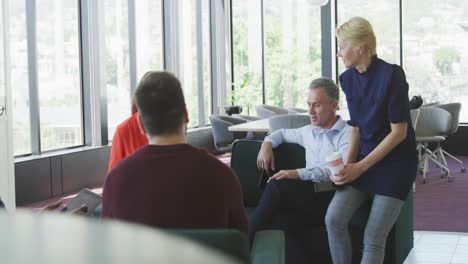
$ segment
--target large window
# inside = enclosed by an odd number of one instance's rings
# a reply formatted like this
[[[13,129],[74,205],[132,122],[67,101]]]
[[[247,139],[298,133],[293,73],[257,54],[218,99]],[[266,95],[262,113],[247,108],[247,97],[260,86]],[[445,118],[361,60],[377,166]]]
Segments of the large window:
[[[209,0],[195,0],[185,1],[180,1],[180,13],[179,17],[180,21],[179,34],[180,47],[181,69],[180,75],[181,79],[190,120],[189,127],[195,127],[205,125],[211,112],[210,51],[210,22],[209,17],[210,13]]]
[[[107,99],[108,127],[108,136],[111,140],[116,128],[120,123],[130,116],[131,112],[131,98],[129,64],[129,45],[128,22],[128,0],[104,0],[105,24],[105,60]]]
[[[376,0],[372,1],[366,0],[337,0],[337,12],[338,26],[355,16],[360,16],[368,20],[371,24],[375,33],[377,42],[377,53],[378,57],[390,63],[396,64],[400,64],[400,14],[399,1]],[[338,69],[337,71],[340,75],[346,69],[340,58],[338,58]],[[343,93],[341,94],[340,107],[343,109],[347,108]]]
[[[12,93],[13,113],[13,146],[15,155],[22,155],[31,153],[31,139],[30,120],[29,97],[29,91],[28,58],[26,30],[26,12],[25,1],[9,1],[10,9],[10,28],[9,35],[11,59],[10,63],[11,75],[11,82],[15,86],[11,88]]]
[[[460,117],[460,122],[468,122],[468,52],[467,48],[468,40],[468,1],[451,0],[445,1],[427,0],[429,1],[404,1],[403,10],[403,33],[404,67],[410,88],[410,95],[421,94],[425,102],[462,102],[462,111]]]
[[[272,105],[290,107],[308,108],[305,100],[308,86],[312,80],[322,76],[321,63],[321,23],[320,6],[310,4],[308,0],[293,0],[289,1],[277,0],[264,0],[265,12],[265,46],[266,60],[265,79],[266,103]]]
[[[81,87],[79,36],[79,14],[78,1],[46,0],[37,0],[37,56],[40,121],[41,147],[42,151],[79,145],[83,145],[82,124]]]
[[[163,70],[163,45],[162,16],[162,0],[137,0],[135,3],[136,17],[135,15],[136,33],[137,79],[139,81],[144,73],[148,71]]]
[[[4,34],[5,36],[4,27],[5,27],[3,13],[3,2],[0,2],[0,116],[3,114],[4,108],[6,104],[6,92],[5,67],[5,63],[4,44]]]
[[[248,109],[247,114],[254,114],[252,109],[256,105],[262,103],[264,97],[267,104],[279,106],[307,108],[305,97],[308,86],[312,79],[322,76],[321,61],[321,24],[320,6],[310,4],[308,0],[293,0],[289,1],[273,0],[263,0],[263,11],[260,1],[237,0],[232,2],[233,46],[234,74],[234,102]],[[265,96],[262,90],[262,80],[264,82]],[[262,15],[264,19],[264,28],[262,29]],[[264,67],[264,76],[262,76],[262,67]],[[262,32],[264,37],[262,42]]]
[[[233,104],[243,106],[243,114],[254,114],[254,105],[262,104],[263,100],[262,81],[262,37],[261,18],[260,14],[262,13],[260,0],[237,0],[232,2],[232,21],[233,55],[234,69],[233,73],[234,79],[234,89],[231,97]]]

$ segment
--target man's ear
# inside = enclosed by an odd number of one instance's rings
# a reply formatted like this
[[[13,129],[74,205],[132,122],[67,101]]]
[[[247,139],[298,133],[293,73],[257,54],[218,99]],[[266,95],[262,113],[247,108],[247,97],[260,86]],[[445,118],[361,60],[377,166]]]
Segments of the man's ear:
[[[139,113],[138,114],[138,125],[140,129],[143,134],[146,134],[145,127],[144,129],[143,123],[141,119],[141,117]]]
[[[184,115],[184,120],[185,124],[188,124],[190,120],[189,119],[187,108],[185,106]]]
[[[339,101],[335,100],[334,101],[332,104],[332,108],[335,110],[339,109],[338,108],[338,102]]]

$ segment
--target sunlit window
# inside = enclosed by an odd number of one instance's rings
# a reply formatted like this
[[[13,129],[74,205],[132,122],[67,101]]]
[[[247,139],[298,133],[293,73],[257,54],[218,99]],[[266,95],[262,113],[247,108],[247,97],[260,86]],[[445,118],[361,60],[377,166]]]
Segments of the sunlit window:
[[[266,61],[265,70],[265,79],[266,103],[272,105],[290,107],[307,108],[305,97],[307,93],[308,86],[312,80],[322,76],[321,61],[321,25],[320,6],[310,4],[308,0],[293,0],[289,1],[275,0],[264,0],[265,12],[265,57]]]
[[[184,1],[179,5],[181,9],[179,35],[180,42],[181,72],[181,79],[190,120],[189,127],[196,127],[202,125],[207,124],[208,117],[211,112],[210,67],[210,39],[209,0],[201,0],[201,5],[202,14],[201,25],[198,25],[196,16],[197,8],[197,0]],[[197,36],[197,26],[201,26],[201,40]],[[197,48],[201,48],[202,56],[200,59],[198,56],[200,50]],[[202,77],[199,76],[199,69],[202,69]],[[200,86],[201,80],[203,84]]]
[[[25,1],[9,1],[10,13],[10,29],[9,33],[10,49],[11,58],[15,58],[10,61],[11,82],[15,86],[10,90],[12,91],[13,115],[13,139],[14,155],[20,155],[29,154],[31,150],[30,112],[29,105],[29,95],[28,56],[26,32],[26,14]]]
[[[262,52],[261,9],[261,1],[257,0],[236,0],[232,2],[232,26],[233,30],[232,34],[233,42],[233,56],[234,68],[233,72],[234,78],[234,90],[232,93],[232,104],[243,106],[243,114],[254,115],[254,106],[262,103]]]
[[[136,33],[137,77],[139,81],[142,75],[148,71],[163,70],[163,43],[162,10],[162,0],[135,0],[136,26]]]
[[[47,0],[37,0],[37,51],[38,83],[40,118],[41,150],[43,151],[79,145],[83,145],[83,135],[81,97],[81,88],[79,30],[79,10],[77,1]]]
[[[105,40],[105,66],[107,98],[108,128],[108,136],[111,140],[116,128],[121,122],[130,117],[131,111],[131,93],[130,84],[129,61],[129,45],[128,22],[128,1],[124,0],[104,0]]]
[[[443,1],[429,0],[427,1],[403,1],[403,48],[404,52],[403,62],[410,88],[411,95],[421,95],[425,103],[434,102],[446,103],[453,102],[463,103],[459,122],[468,122],[468,52],[467,48],[468,38],[468,1]]]

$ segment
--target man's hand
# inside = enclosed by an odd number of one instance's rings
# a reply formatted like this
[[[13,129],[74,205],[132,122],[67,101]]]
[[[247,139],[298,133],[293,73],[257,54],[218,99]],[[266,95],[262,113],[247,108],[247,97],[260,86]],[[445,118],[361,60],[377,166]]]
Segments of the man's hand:
[[[264,141],[266,142],[263,142],[257,158],[257,167],[260,169],[264,169],[267,171],[274,171],[275,169],[274,161],[274,157],[272,149],[272,143],[270,142]]]
[[[81,216],[87,215],[88,209],[88,207],[84,204],[79,208],[77,208],[71,211],[70,210],[70,214],[75,215],[83,215]]]
[[[63,201],[62,199],[61,199],[56,202],[45,207],[40,209],[39,212],[48,211],[54,211],[60,207],[62,205]]]
[[[292,179],[298,179],[299,177],[297,170],[282,170],[270,177],[267,181],[268,182],[272,180]]]
[[[341,170],[335,175],[330,176],[331,180],[337,185],[343,185],[352,182],[361,176],[365,171],[364,167],[359,163],[353,163],[345,166],[345,168]]]

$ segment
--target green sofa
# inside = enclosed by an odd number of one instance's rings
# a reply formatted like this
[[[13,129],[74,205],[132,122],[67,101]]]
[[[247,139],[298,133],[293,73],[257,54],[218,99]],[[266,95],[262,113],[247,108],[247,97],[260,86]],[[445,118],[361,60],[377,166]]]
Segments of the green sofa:
[[[262,264],[281,264],[285,263],[285,244],[284,235],[282,231],[269,230],[263,231],[257,233],[253,242],[252,249],[250,249],[248,239],[246,235],[237,230],[231,229],[170,229],[167,231],[198,242],[206,246],[220,251],[238,260],[243,263]]]
[[[257,205],[261,192],[259,187],[260,179],[260,172],[257,167],[256,160],[262,141],[246,140],[239,140],[233,144],[231,162],[231,166],[238,176],[240,181],[244,199],[244,203],[247,208],[253,208]],[[413,247],[413,193],[410,192],[398,219],[391,231],[387,240],[386,252],[384,264],[402,264]],[[305,240],[300,244],[310,245],[310,248],[305,250],[311,263],[332,263],[329,251],[327,234],[325,226],[319,227],[314,226],[301,231],[299,235]],[[287,143],[279,146],[274,151],[276,170],[292,169],[305,167],[305,150],[301,145]],[[353,251],[353,263],[360,263],[362,247],[363,231],[367,220],[370,207],[370,203],[360,208],[353,217],[350,224],[350,232],[352,237]]]

